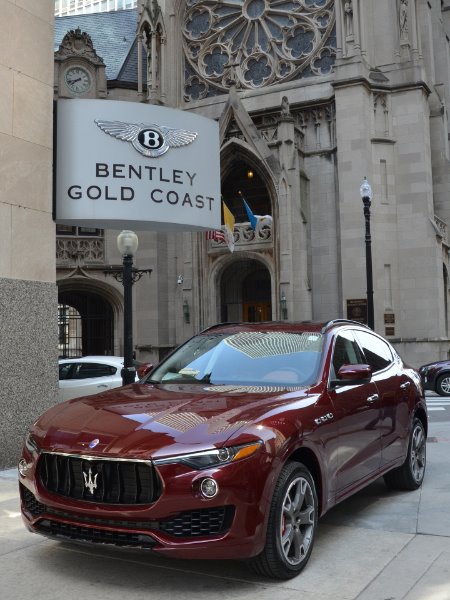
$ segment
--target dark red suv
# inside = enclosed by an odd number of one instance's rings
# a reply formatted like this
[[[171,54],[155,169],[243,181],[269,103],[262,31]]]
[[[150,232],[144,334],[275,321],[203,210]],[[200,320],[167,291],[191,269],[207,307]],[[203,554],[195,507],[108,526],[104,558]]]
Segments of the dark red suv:
[[[388,487],[415,491],[423,481],[426,462],[427,411],[418,374],[406,366],[391,345],[366,327],[350,321],[336,320],[325,323],[289,323],[285,322],[224,324],[209,328],[182,345],[138,383],[57,405],[44,414],[28,432],[19,466],[22,514],[28,530],[59,540],[142,548],[177,558],[249,559],[259,573],[279,579],[294,577],[306,565],[312,551],[318,518],[333,506],[383,475]]]

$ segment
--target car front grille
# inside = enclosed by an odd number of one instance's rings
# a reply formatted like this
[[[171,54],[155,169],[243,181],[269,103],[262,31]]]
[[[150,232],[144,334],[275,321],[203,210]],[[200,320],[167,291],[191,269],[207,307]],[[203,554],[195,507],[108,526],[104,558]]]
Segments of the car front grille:
[[[27,511],[35,517],[45,514],[51,517],[46,526],[48,528],[48,523],[53,523],[54,530],[59,519],[70,521],[76,521],[81,531],[94,526],[117,527],[132,529],[161,531],[174,537],[181,538],[204,537],[222,535],[230,529],[234,514],[234,506],[215,507],[183,512],[178,514],[171,518],[158,521],[135,521],[86,516],[67,511],[58,510],[40,503],[28,489],[21,485],[21,494],[23,503]],[[41,530],[41,521],[36,527]]]
[[[137,461],[119,460],[91,459],[56,453],[43,453],[38,463],[38,476],[45,489],[51,492],[71,499],[110,504],[125,504],[129,505],[153,503],[159,497],[161,488],[158,476],[150,463]]]

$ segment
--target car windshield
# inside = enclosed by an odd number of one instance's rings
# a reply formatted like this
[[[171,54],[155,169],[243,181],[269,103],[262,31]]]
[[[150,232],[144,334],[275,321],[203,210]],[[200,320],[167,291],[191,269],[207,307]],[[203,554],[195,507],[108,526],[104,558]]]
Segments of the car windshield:
[[[197,382],[202,383],[253,386],[305,386],[314,383],[317,377],[323,343],[322,334],[315,332],[274,332],[252,331],[233,334],[226,333],[204,334],[194,337],[176,351],[152,372],[150,381],[158,383],[190,383]]]

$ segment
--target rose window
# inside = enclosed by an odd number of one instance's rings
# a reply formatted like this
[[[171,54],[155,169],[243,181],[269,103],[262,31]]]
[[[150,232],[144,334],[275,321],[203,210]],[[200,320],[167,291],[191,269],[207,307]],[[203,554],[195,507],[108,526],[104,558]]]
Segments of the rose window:
[[[222,93],[229,88],[231,82],[244,89],[258,89],[276,83],[318,75],[328,75],[333,69],[336,49],[334,0],[225,0],[221,2],[209,0],[186,0],[183,18],[183,40],[186,63],[185,81],[186,99],[197,99]]]

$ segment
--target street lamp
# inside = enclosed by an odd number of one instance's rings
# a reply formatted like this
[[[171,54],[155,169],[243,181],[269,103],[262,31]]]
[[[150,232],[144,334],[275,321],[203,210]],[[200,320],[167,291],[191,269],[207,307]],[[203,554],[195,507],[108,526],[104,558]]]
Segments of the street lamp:
[[[374,313],[373,290],[372,258],[371,247],[370,216],[370,209],[372,197],[372,189],[366,177],[364,177],[360,187],[360,193],[364,208],[363,208],[365,220],[365,236],[366,258],[366,269],[367,291],[367,323],[370,328],[374,330]]]
[[[119,251],[123,258],[123,262],[121,266],[117,265],[111,265],[104,269],[105,276],[112,275],[118,282],[123,284],[124,292],[124,366],[121,372],[123,385],[135,382],[135,376],[136,370],[133,363],[133,346],[132,323],[132,285],[136,282],[140,280],[143,274],[147,273],[151,275],[152,269],[148,268],[144,269],[133,268],[133,259],[138,247],[138,237],[133,231],[125,230],[117,236],[117,246]]]
[[[133,231],[125,230],[117,236],[117,246],[119,251],[123,258],[123,271],[122,280],[124,291],[124,366],[121,372],[123,386],[135,382],[136,370],[133,363],[133,342],[132,319],[132,296],[133,274],[133,259],[138,247],[138,237]]]

